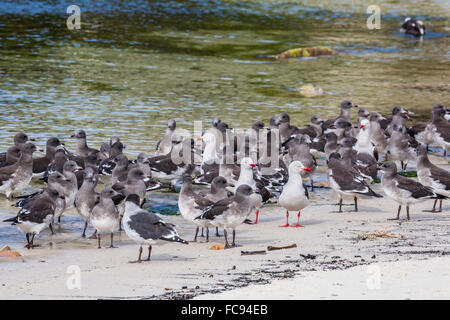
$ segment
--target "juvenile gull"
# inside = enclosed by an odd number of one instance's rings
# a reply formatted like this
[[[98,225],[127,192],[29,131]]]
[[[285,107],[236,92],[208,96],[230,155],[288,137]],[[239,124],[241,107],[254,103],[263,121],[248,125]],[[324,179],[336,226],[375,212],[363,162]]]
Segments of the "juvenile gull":
[[[89,167],[83,170],[83,183],[81,187],[78,191],[76,195],[74,204],[76,208],[79,215],[83,218],[84,222],[84,227],[82,237],[85,238],[86,234],[86,230],[88,225],[91,213],[96,203],[99,199],[99,195],[95,192],[95,188],[97,183],[95,173],[93,169]]]
[[[146,261],[150,261],[151,257],[152,245],[173,242],[188,244],[188,242],[180,238],[173,224],[167,223],[165,221],[155,214],[141,209],[139,205],[139,195],[132,194],[127,196],[125,203],[125,211],[123,219],[123,227],[127,236],[140,245],[139,250],[139,255],[137,261],[130,261],[130,263],[141,263],[142,249],[142,245],[148,245],[148,256]]]
[[[59,149],[55,151],[54,159],[47,167],[43,177],[43,182],[47,182],[49,175],[55,172],[63,173],[63,167],[65,162],[68,161],[68,157],[63,149]]]
[[[336,118],[331,119],[327,120],[323,123],[322,128],[325,132],[328,128],[334,124],[337,119],[341,119],[349,121],[351,120],[350,113],[351,109],[354,107],[358,107],[357,105],[353,104],[349,101],[345,100],[341,102],[340,107],[340,113],[338,117]]]
[[[436,193],[443,195],[450,198],[450,172],[433,164],[428,158],[427,151],[425,146],[422,145],[417,148],[418,161],[417,162],[417,174],[420,182],[425,185],[433,188]],[[440,204],[439,209],[440,210],[436,211],[437,198],[431,211],[432,212],[442,212],[442,203],[443,199],[440,199]]]
[[[238,187],[234,196],[218,201],[211,206],[205,209],[202,214],[194,219],[199,220],[207,220],[216,227],[224,228],[225,244],[225,248],[236,247],[235,238],[235,228],[244,222],[252,211],[253,205],[250,197],[254,192],[252,188],[248,185],[242,185]],[[226,228],[231,228],[233,231],[233,241],[231,245],[228,242]]]
[[[34,144],[30,143],[26,143],[22,148],[21,155],[19,159],[15,164],[1,168],[0,169],[0,193],[5,194],[8,199],[11,199],[14,193],[18,192],[27,187],[30,182],[32,178],[33,164],[33,160],[32,155],[35,150],[43,151],[37,148]]]
[[[446,113],[446,109],[440,104],[435,104],[432,109],[432,129],[434,132],[434,138],[435,144],[441,146],[446,152],[450,151],[450,123],[445,117]]]
[[[397,165],[393,162],[385,162],[379,167],[382,172],[381,184],[386,195],[399,203],[397,217],[389,220],[399,220],[402,205],[406,205],[407,216],[407,220],[410,220],[409,209],[409,205],[421,202],[430,199],[444,199],[447,197],[436,193],[432,188],[412,179],[401,176],[397,174]]]
[[[388,150],[389,160],[397,160],[401,162],[401,169],[405,171],[409,160],[416,160],[416,154],[415,149],[418,144],[411,136],[406,133],[406,128],[396,124],[393,124],[391,138],[389,139]]]
[[[357,196],[364,195],[368,196],[383,197],[373,191],[365,181],[363,176],[355,169],[350,166],[344,161],[338,153],[332,153],[330,157],[328,164],[327,176],[331,187],[338,194],[340,199],[339,204],[339,213],[342,213],[342,206],[343,196],[352,196],[355,202],[355,212],[358,212],[357,200]]]
[[[31,201],[21,208],[17,215],[13,218],[4,220],[4,222],[12,222],[13,225],[17,225],[20,230],[26,234],[27,243],[26,248],[31,249],[34,247],[34,237],[49,226],[53,219],[55,208],[55,202],[59,195],[58,191],[47,188],[35,201]]]
[[[119,194],[111,188],[106,188],[101,191],[99,203],[95,205],[91,213],[90,221],[93,227],[97,230],[98,246],[99,250],[101,247],[101,234],[106,233],[110,233],[111,239],[110,248],[114,248],[113,243],[113,232],[117,230],[119,227],[120,220],[119,213],[111,197],[113,197]]]
[[[54,137],[47,139],[46,146],[46,153],[44,157],[34,158],[33,161],[33,178],[35,178],[39,179],[43,177],[48,166],[54,159],[56,151],[56,148],[61,145],[65,145],[58,138]]]
[[[370,124],[370,135],[369,133],[370,140],[375,146],[378,153],[382,155],[386,158],[387,149],[388,145],[388,140],[384,129],[380,126],[380,121],[387,119],[378,113],[372,113],[369,118]]]
[[[3,167],[7,166],[12,165],[18,161],[20,157],[21,151],[22,150],[18,147],[16,146],[12,146],[10,147],[9,147],[5,154],[3,161],[0,164],[0,168]]]
[[[77,179],[75,173],[77,171],[82,170],[82,167],[78,166],[75,161],[69,160],[64,164],[63,169],[63,174],[66,179],[64,186],[64,191],[66,203],[66,209],[73,208],[75,199],[78,189],[78,184]]]
[[[172,146],[172,138],[174,134],[176,127],[176,122],[174,119],[170,119],[167,125],[167,129],[162,140],[161,140],[157,143],[155,155],[164,155],[168,154],[171,150]]]
[[[100,152],[96,149],[88,147],[87,142],[86,134],[84,130],[78,130],[70,137],[75,137],[77,140],[75,155],[81,157],[85,157],[90,153],[96,153]]]
[[[209,227],[213,226],[209,220],[201,219],[196,219],[196,217],[200,216],[204,210],[214,204],[214,202],[209,200],[205,197],[199,194],[195,193],[192,187],[192,177],[186,174],[183,178],[183,182],[178,201],[178,206],[181,214],[186,220],[195,224],[196,228],[194,239],[193,241],[196,242],[200,226],[201,227],[206,229],[206,242],[210,241],[209,240]]]

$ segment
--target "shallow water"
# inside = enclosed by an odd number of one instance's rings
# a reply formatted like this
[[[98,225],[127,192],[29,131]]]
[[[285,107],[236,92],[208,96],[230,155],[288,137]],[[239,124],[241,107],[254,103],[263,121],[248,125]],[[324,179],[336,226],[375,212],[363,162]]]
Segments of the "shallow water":
[[[44,146],[46,138],[58,135],[70,149],[74,147],[74,140],[69,138],[74,129],[85,128],[91,146],[98,147],[112,135],[119,135],[127,146],[126,153],[134,157],[139,151],[152,152],[161,136],[168,118],[176,118],[179,127],[193,130],[192,120],[202,120],[206,126],[213,117],[219,116],[233,127],[247,127],[255,120],[268,121],[272,115],[284,111],[290,112],[293,124],[304,125],[315,112],[326,118],[336,113],[341,100],[346,99],[370,109],[387,113],[396,105],[405,106],[416,112],[415,121],[429,118],[429,108],[436,103],[449,104],[449,1],[308,1],[142,1],[78,1],[81,11],[81,30],[69,31],[66,27],[66,9],[71,3],[64,1],[27,1],[5,0],[0,5],[0,148],[5,149],[12,141],[13,134],[21,129],[36,138],[38,146]],[[339,56],[297,59],[282,63],[276,62],[273,56],[291,48],[325,46],[340,52]],[[428,34],[421,40],[400,34],[400,25],[406,16],[415,16],[425,21]],[[375,3],[382,8],[381,29],[371,31],[366,28],[366,7]],[[313,83],[324,89],[324,95],[313,98],[302,98],[296,90],[304,83]],[[154,203],[162,212],[174,210],[172,204]],[[0,226],[0,234],[4,234],[5,226]]]
[[[235,127],[250,125],[256,119],[266,120],[281,110],[291,112],[295,124],[305,124],[313,113],[321,113],[324,118],[335,113],[340,100],[347,99],[373,110],[388,112],[394,105],[403,105],[419,113],[417,119],[428,115],[431,104],[448,102],[449,77],[448,24],[448,1],[374,1],[382,7],[381,30],[367,30],[365,10],[373,1],[308,1],[129,1],[80,1],[82,30],[69,31],[65,26],[67,1],[23,1],[7,0],[0,3],[0,107],[1,143],[11,143],[13,133],[21,129],[39,138],[38,143],[42,146],[50,135],[60,136],[72,147],[74,141],[68,137],[75,128],[86,128],[92,145],[97,146],[113,133],[123,137],[129,154],[135,155],[139,151],[153,151],[168,118],[176,118],[180,127],[192,130],[192,120],[208,121],[217,115]],[[299,59],[285,63],[276,62],[273,56],[291,47],[327,46],[342,53],[336,57]],[[399,34],[400,23],[411,14],[425,20],[428,34],[422,41]],[[301,98],[296,89],[305,83],[314,83],[323,88],[324,95],[314,98]]]

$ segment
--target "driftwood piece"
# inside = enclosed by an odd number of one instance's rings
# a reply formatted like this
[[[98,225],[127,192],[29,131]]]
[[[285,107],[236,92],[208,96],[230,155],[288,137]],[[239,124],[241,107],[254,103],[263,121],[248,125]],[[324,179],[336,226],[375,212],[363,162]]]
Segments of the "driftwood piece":
[[[267,249],[269,251],[279,250],[286,249],[295,248],[298,246],[295,244],[291,244],[293,245],[278,247],[272,246],[268,246]]]

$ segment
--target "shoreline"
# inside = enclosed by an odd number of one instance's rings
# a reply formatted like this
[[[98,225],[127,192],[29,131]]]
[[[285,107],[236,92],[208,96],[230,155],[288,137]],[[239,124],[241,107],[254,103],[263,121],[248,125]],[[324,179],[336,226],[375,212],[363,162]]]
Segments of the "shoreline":
[[[305,228],[278,228],[285,220],[284,210],[276,205],[267,205],[261,210],[259,225],[242,225],[238,227],[236,241],[241,247],[224,250],[209,250],[214,244],[223,243],[223,239],[212,236],[209,243],[192,243],[185,245],[172,243],[153,247],[152,261],[139,264],[126,263],[137,258],[138,246],[123,233],[115,235],[116,249],[96,249],[96,240],[81,239],[78,230],[82,227],[75,212],[63,215],[63,229],[52,238],[45,230],[37,239],[38,248],[31,250],[24,249],[24,236],[16,231],[21,242],[8,243],[11,248],[19,251],[24,256],[17,258],[0,258],[3,271],[0,276],[0,299],[181,299],[220,299],[225,296],[231,298],[249,290],[255,294],[262,294],[260,287],[253,284],[264,284],[267,288],[276,287],[278,279],[288,279],[295,282],[310,281],[323,273],[328,281],[337,282],[332,276],[342,272],[351,278],[354,270],[361,270],[371,264],[386,263],[387,274],[400,261],[412,261],[435,259],[447,262],[450,254],[450,215],[449,204],[444,202],[444,211],[440,213],[429,213],[421,211],[432,206],[432,201],[427,201],[411,208],[411,221],[388,221],[396,212],[396,204],[387,198],[375,199],[360,199],[360,213],[351,212],[352,206],[344,206],[344,213],[333,212],[337,209],[332,191],[311,192],[312,205],[304,210],[301,221]],[[183,220],[182,216],[164,216],[165,220],[176,224],[180,235],[187,240],[192,240],[194,227]],[[66,286],[72,273],[67,273],[72,266],[79,267],[81,288],[71,290]],[[241,251],[265,250],[269,246],[284,246],[296,243],[297,248],[274,251],[267,251],[265,255],[241,255]],[[390,237],[362,240],[361,234],[385,231]],[[284,298],[284,290],[272,295],[271,299]],[[67,231],[68,224],[75,224],[77,232]],[[291,223],[297,220],[296,214],[291,214]],[[442,283],[440,277],[435,277],[433,283]],[[7,217],[4,211],[0,211],[0,218]],[[254,296],[246,294],[247,299]],[[249,218],[254,219],[254,212]],[[16,272],[21,277],[13,276]],[[379,185],[374,186],[379,191]]]

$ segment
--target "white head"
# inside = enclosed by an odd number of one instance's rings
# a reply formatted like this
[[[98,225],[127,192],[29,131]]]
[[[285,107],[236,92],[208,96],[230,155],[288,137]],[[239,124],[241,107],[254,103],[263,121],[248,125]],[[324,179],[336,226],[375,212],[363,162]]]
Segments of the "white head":
[[[360,123],[360,129],[364,131],[369,130],[370,128],[370,121],[367,119],[362,119]]]
[[[297,174],[301,174],[303,172],[309,172],[313,171],[309,168],[304,166],[301,162],[296,160],[296,161],[291,162],[289,166],[289,175]]]
[[[215,143],[216,138],[214,134],[210,132],[205,132],[204,135],[196,139],[205,142],[205,144],[210,144]]]
[[[256,165],[251,158],[247,157],[246,157],[241,160],[241,169],[249,168],[253,168],[257,166]]]

